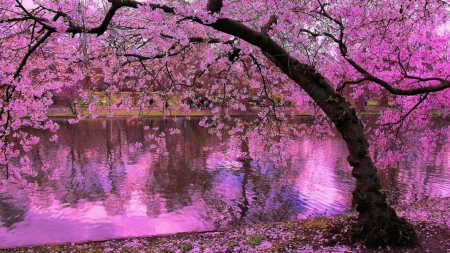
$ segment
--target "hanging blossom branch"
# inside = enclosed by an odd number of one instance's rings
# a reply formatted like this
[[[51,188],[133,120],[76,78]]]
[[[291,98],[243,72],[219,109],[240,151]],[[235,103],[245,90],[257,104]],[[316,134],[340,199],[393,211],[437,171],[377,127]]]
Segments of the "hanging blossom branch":
[[[55,15],[52,21],[57,21],[61,17],[65,18],[68,22],[69,25],[65,32],[74,34],[81,33],[97,34],[99,36],[103,34],[106,30],[117,10],[123,7],[137,8],[143,3],[131,0],[109,0],[112,5],[106,13],[102,23],[97,27],[88,29],[84,27],[75,24],[74,20],[70,19],[68,15],[64,12],[51,10],[47,8],[41,7],[42,8],[55,13]],[[7,22],[33,20],[41,25],[43,29],[48,31],[35,43],[26,53],[14,74],[14,78],[17,78],[25,65],[28,59],[38,47],[46,41],[51,35],[53,33],[57,32],[57,29],[46,23],[49,21],[41,17],[36,17],[33,13],[28,11],[19,0],[16,0],[18,7],[28,16],[19,18],[13,18],[6,20],[2,20],[2,22]],[[175,14],[174,9],[165,5],[153,4],[147,4],[153,9],[160,9],[167,13]],[[193,37],[191,42],[204,42],[202,38]],[[216,39],[209,39],[208,43],[218,43]]]
[[[383,124],[380,126],[392,128],[391,132],[395,132],[395,138],[403,142],[402,137],[400,134],[400,131],[404,125],[405,122],[409,115],[417,109],[427,98],[429,94],[430,93],[423,93],[425,94],[420,94],[420,96],[419,101],[397,120],[398,121]],[[391,127],[398,125],[395,129]]]
[[[418,108],[418,106],[426,100],[429,94],[430,93],[425,93],[422,95],[421,93],[419,101],[403,115],[400,118],[400,119],[395,122],[391,122],[389,123],[383,124],[383,126],[387,126],[385,125],[392,126],[401,123],[403,124],[403,121],[414,111]]]
[[[440,84],[410,89],[401,89],[395,88],[387,82],[373,75],[363,68],[350,58],[345,55],[343,55],[347,62],[351,64],[354,68],[364,75],[366,80],[371,81],[380,85],[393,94],[398,95],[412,96],[431,92],[435,92],[440,91],[446,89],[450,87],[450,80],[446,80],[439,78],[417,78],[417,80],[422,81],[426,81],[437,80],[441,82]],[[410,78],[413,79],[415,78]]]
[[[48,39],[53,32],[51,31],[47,31],[44,35],[44,36],[39,39],[33,46],[28,49],[26,53],[16,70],[13,76],[14,80],[18,78],[28,59],[39,47],[42,44]],[[16,87],[6,84],[7,88],[6,93],[6,101],[10,101],[10,100],[14,93]],[[54,15],[56,16],[52,19],[55,21],[61,16],[57,15]],[[3,112],[3,106],[0,112],[0,119]],[[6,85],[2,85],[0,88],[2,88]]]
[[[174,56],[178,55],[183,52],[188,48],[191,46],[187,45],[180,48],[177,51],[173,52],[170,51],[176,49],[177,45],[179,45],[178,41],[172,45],[165,53],[160,53],[153,56],[145,56],[138,54],[125,54],[122,56],[129,57],[133,57],[138,59],[136,60],[129,60],[122,64],[122,67],[126,65],[130,64],[134,62],[142,62],[147,60],[160,59],[166,57]],[[209,38],[195,37],[191,37],[187,39],[191,43],[205,43],[214,44],[216,43],[231,44],[236,40],[234,39],[226,41],[223,41],[217,38]],[[163,34],[160,36],[172,39],[177,39],[172,36]]]
[[[26,53],[16,70],[13,76],[14,79],[17,79],[20,75],[20,74],[28,59],[39,47],[42,44],[48,39],[53,32],[51,31],[47,31],[44,35],[44,36],[39,39],[33,46],[29,48]],[[15,86],[7,85],[6,96],[6,101],[10,101],[10,100],[13,95],[15,90]],[[52,19],[55,21],[61,16],[57,15],[54,15],[56,16]],[[0,119],[2,114],[3,116],[3,106],[0,112]],[[3,84],[0,88],[1,88],[5,87],[4,86]]]
[[[28,50],[27,51],[21,62],[15,72],[13,77],[14,77],[15,80],[18,76],[19,78],[20,73],[25,65],[28,59],[33,53],[41,44],[45,42],[46,38],[47,40],[53,32],[51,31],[47,31],[44,35],[43,37],[42,37]],[[57,19],[56,15],[55,17],[55,21]]]
[[[329,38],[339,45],[339,49],[341,54],[350,65],[364,76],[364,80],[352,81],[359,83],[366,80],[376,83],[380,85],[393,94],[411,96],[431,92],[435,92],[443,90],[450,87],[450,81],[439,78],[420,78],[409,76],[407,78],[415,78],[420,81],[429,81],[433,80],[440,81],[440,84],[410,89],[401,89],[393,87],[390,83],[375,76],[361,66],[348,56],[348,50],[346,45],[343,41],[345,27],[342,22],[332,17],[326,12],[324,4],[321,4],[320,10],[314,12],[339,25],[340,34],[338,39],[330,33],[318,33],[303,29],[301,31],[316,37],[320,36],[324,36]],[[97,27],[87,29],[69,22],[69,26],[65,32],[74,34],[82,32],[101,35],[105,32],[114,15],[119,8],[126,7],[136,8],[143,3],[131,0],[109,0],[112,4],[110,8],[107,12],[101,24]],[[260,39],[265,34],[254,31],[235,21],[226,18],[222,18],[211,24],[205,24],[219,30],[235,36],[248,38],[250,43],[259,46],[266,41]],[[222,0],[209,0],[207,6],[208,10],[214,13],[219,13],[222,6]],[[154,4],[147,4],[153,9],[160,9],[169,14],[175,14],[175,9],[166,5]],[[56,28],[51,27],[40,20],[33,18],[39,23],[45,27],[49,31],[55,32]],[[232,31],[224,26],[228,24],[232,27],[237,27],[242,28]],[[202,24],[201,20],[190,18],[191,20]],[[251,32],[244,36],[242,32]],[[276,51],[279,51],[278,48],[272,48]],[[25,12],[31,17],[31,13]],[[68,16],[65,14],[59,14],[62,16]],[[283,57],[277,57],[279,61]],[[291,57],[285,56],[286,59]]]
[[[48,10],[54,12],[68,20],[69,25],[65,32],[67,33],[71,33],[74,35],[78,33],[84,33],[95,34],[99,36],[104,34],[117,10],[123,7],[137,8],[141,5],[143,5],[143,3],[137,1],[129,0],[108,0],[112,4],[106,13],[104,18],[100,25],[96,27],[90,28],[78,25],[65,13],[60,11],[51,10],[47,9]],[[20,18],[24,20],[32,19],[39,23],[45,29],[49,31],[56,32],[56,28],[55,28],[45,22],[49,21],[44,18],[37,17],[31,13],[27,11],[25,7],[21,4],[19,0],[16,1],[18,5],[24,12],[28,17]],[[160,9],[167,13],[175,14],[175,9],[165,5],[155,4],[146,4],[153,9]]]
[[[321,33],[313,32],[307,29],[301,29],[300,31],[308,34],[313,37],[328,37],[338,45],[341,54],[348,63],[357,71],[365,77],[358,80],[345,82],[336,90],[341,90],[348,84],[357,84],[367,80],[378,84],[383,87],[391,93],[397,95],[412,96],[427,93],[440,91],[450,87],[450,80],[435,77],[431,78],[423,78],[407,75],[404,69],[404,78],[413,79],[424,82],[429,81],[439,81],[440,84],[408,89],[402,89],[396,88],[386,81],[372,74],[348,56],[348,50],[347,46],[343,40],[344,36],[345,27],[341,21],[330,16],[325,9],[325,5],[320,3],[320,11],[312,11],[318,14],[333,22],[339,26],[339,37],[337,38],[332,34],[327,32]]]
[[[277,121],[282,121],[277,117],[276,108],[276,101],[275,101],[271,98],[267,89],[267,83],[263,73],[262,74],[262,69],[260,64],[256,58],[251,54],[248,56],[250,56],[257,68],[258,72],[260,75],[262,80],[263,88],[264,93],[266,98],[270,101],[270,109],[267,113],[264,118],[267,118],[265,117],[269,116],[270,112],[273,112],[273,115]]]
[[[260,74],[263,86],[263,89],[265,97],[270,101],[270,108],[271,108],[267,113],[264,118],[268,117],[271,111],[272,113],[273,111],[273,117],[274,115],[276,121],[280,121],[282,120],[278,118],[276,111],[276,101],[271,98],[267,89],[267,84],[266,79],[263,73],[262,74],[262,69],[261,65],[257,59],[253,54],[249,54],[254,64],[255,64],[259,74]],[[277,17],[273,14],[269,19],[267,23],[261,28],[261,34],[264,36],[269,37],[267,33],[272,29],[272,25],[277,24]]]
[[[22,59],[13,76],[14,80],[17,80],[20,76],[20,74],[26,64],[28,59],[51,35],[54,32],[49,30],[32,46],[29,45],[26,53]],[[0,109],[0,119],[6,118],[3,129],[0,133],[0,137],[2,144],[2,152],[3,158],[1,159],[7,160],[7,150],[8,148],[6,144],[7,142],[6,137],[9,133],[5,130],[11,127],[11,115],[10,110],[5,110],[5,104],[3,104]],[[4,88],[6,85],[5,96],[5,102],[9,103],[13,97],[13,96],[17,87],[9,84],[5,84],[5,85],[0,86],[0,88]],[[4,167],[6,170],[6,177],[9,178],[9,168],[8,164]],[[56,14],[53,19],[55,21],[61,16]]]
[[[259,47],[263,46],[268,46],[268,44],[273,44],[267,35],[267,39],[262,39],[263,34],[253,30],[241,23],[227,18],[220,18],[215,23],[205,24],[199,19],[194,17],[186,17],[186,19],[211,27],[219,31],[238,37],[245,37],[249,43]],[[145,4],[133,0],[109,0],[112,5],[106,13],[102,22],[99,26],[92,28],[88,28],[77,25],[73,22],[69,22],[69,27],[64,31],[67,33],[77,34],[78,33],[85,33],[96,34],[99,36],[103,34],[106,30],[117,10],[123,7],[138,8],[138,6]],[[208,3],[208,10],[214,13],[219,12],[222,5],[222,0],[210,0]],[[169,7],[165,5],[155,4],[146,4],[153,9],[159,9],[168,14],[175,14],[175,8]],[[278,55],[278,58],[289,58],[288,54],[279,46],[269,48],[270,54]],[[39,20],[41,25],[47,30],[53,32],[57,31],[55,28]],[[59,16],[68,17],[67,13],[57,12]],[[25,10],[24,10],[29,16],[38,21],[32,14]],[[193,36],[192,40],[193,44],[200,41]],[[210,39],[208,43],[216,43],[214,39]],[[228,42],[224,42],[225,44],[232,43],[233,39]]]
[[[134,62],[142,62],[147,60],[160,59],[166,57],[174,56],[178,55],[184,51],[185,49],[189,48],[189,45],[184,46],[182,47],[178,50],[174,52],[171,52],[169,51],[175,49],[176,46],[174,45],[165,53],[161,53],[150,57],[137,54],[124,54],[125,57],[133,57],[138,59],[136,60],[129,60],[122,64],[122,67],[126,65],[130,64]]]
[[[19,0],[16,0],[16,2],[19,8],[23,10],[23,12],[29,17],[23,17],[23,20],[26,20],[31,19],[42,25],[43,28],[47,30],[51,30],[52,32],[56,32],[56,29],[52,27],[45,23],[48,21],[48,20],[44,18],[37,17],[28,11]],[[57,13],[58,17],[62,15]],[[52,20],[55,21],[57,20]]]
[[[402,62],[400,55],[400,52],[398,52],[397,55],[397,62],[400,67],[403,74],[404,78],[413,80],[417,80],[418,82],[437,81],[441,82],[446,82],[447,80],[440,78],[433,77],[429,78],[423,78],[416,76],[409,75],[407,69]]]
[[[36,17],[32,18],[34,17],[23,17],[19,18],[14,18],[6,19],[8,18],[2,19],[0,19],[0,24],[3,23],[9,23],[21,21],[34,20],[39,20],[44,22],[47,20],[45,19]]]
[[[206,38],[195,36],[193,37],[191,37],[187,38],[190,43],[203,43],[216,44],[220,43],[225,44],[233,44],[236,40],[236,38],[231,39],[226,41],[222,41],[221,39],[217,38]],[[162,33],[161,32],[160,36],[166,38],[170,39],[179,40],[179,39],[173,36]]]
[[[362,79],[354,80],[349,80],[342,82],[342,84],[336,88],[337,93],[338,92],[340,92],[347,86],[345,85],[352,84],[359,84],[365,81],[367,81],[370,79],[366,78],[360,78]]]
[[[326,4],[320,3],[320,10],[314,12],[326,18],[335,23],[339,26],[340,33],[338,39],[330,33],[319,33],[313,32],[307,29],[301,29],[301,31],[309,34],[314,37],[323,36],[328,37],[338,44],[341,54],[349,64],[364,76],[364,80],[352,81],[346,83],[359,83],[365,80],[371,81],[380,85],[393,94],[410,96],[430,92],[436,92],[450,87],[450,81],[439,78],[420,78],[409,76],[407,78],[415,78],[420,81],[429,81],[433,80],[440,81],[440,84],[410,89],[399,89],[394,87],[386,81],[375,76],[358,64],[348,56],[348,51],[347,47],[343,41],[345,27],[341,21],[330,16],[325,9]],[[69,26],[65,32],[74,34],[83,32],[93,34],[102,35],[106,30],[117,10],[123,7],[137,8],[145,3],[130,0],[108,0],[112,4],[107,12],[101,24],[97,27],[88,29],[84,27],[77,25],[69,21]],[[204,24],[216,28],[220,27],[219,30],[235,36],[242,37],[242,32],[250,32],[245,37],[249,39],[248,42],[257,46],[264,42],[260,40],[264,33],[258,33],[239,23],[223,17],[212,24]],[[207,9],[213,13],[219,13],[223,4],[223,0],[208,0]],[[166,13],[171,14],[175,14],[175,9],[166,5],[156,4],[146,4],[153,9],[160,9]],[[24,12],[49,31],[56,32],[56,28],[50,26],[43,22],[41,18],[37,18],[23,8]],[[241,28],[234,31],[229,31],[229,29],[224,27],[227,23],[231,27],[237,27]],[[186,17],[189,20],[202,23],[199,19]],[[62,17],[67,17],[67,14],[58,12]],[[280,50],[273,48],[277,51]]]

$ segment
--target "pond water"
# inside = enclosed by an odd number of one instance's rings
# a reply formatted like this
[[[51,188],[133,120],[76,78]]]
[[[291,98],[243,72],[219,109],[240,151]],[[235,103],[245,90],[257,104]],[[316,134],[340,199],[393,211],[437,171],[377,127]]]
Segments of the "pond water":
[[[50,139],[52,134],[45,132],[34,132],[43,140],[33,151],[31,156],[39,170],[36,178],[37,186],[35,190],[25,189],[17,185],[10,185],[0,196],[0,247],[136,236],[164,234],[188,231],[206,230],[250,224],[302,219],[317,214],[336,214],[351,211],[351,193],[355,183],[345,159],[347,153],[344,142],[338,137],[317,142],[302,137],[290,149],[296,154],[285,167],[277,167],[269,163],[260,166],[256,161],[241,162],[226,159],[227,150],[214,135],[209,135],[204,128],[199,127],[199,119],[181,119],[176,120],[144,119],[129,121],[118,119],[103,119],[81,122],[73,126],[61,120],[58,142],[43,141]],[[387,189],[392,204],[403,203],[429,198],[450,196],[450,166],[448,162],[436,164],[431,160],[429,163],[405,165],[403,169],[380,172],[383,188]],[[158,143],[149,139],[150,134],[160,135],[165,132],[165,138]],[[181,130],[179,134],[170,134],[176,128]],[[215,149],[204,149],[213,145]]]

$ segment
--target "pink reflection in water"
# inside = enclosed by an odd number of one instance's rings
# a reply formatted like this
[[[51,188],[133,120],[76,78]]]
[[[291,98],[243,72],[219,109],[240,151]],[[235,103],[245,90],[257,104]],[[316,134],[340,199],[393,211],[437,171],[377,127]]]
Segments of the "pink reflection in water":
[[[13,232],[8,231],[4,228],[0,228],[1,247],[36,244],[81,241],[134,236],[154,235],[196,230],[203,230],[207,228],[197,214],[202,211],[191,207],[187,207],[179,212],[163,213],[155,217],[149,217],[145,215],[146,207],[137,201],[132,201],[122,214],[112,216],[107,213],[105,206],[100,202],[87,202],[78,204],[75,208],[67,207],[56,201],[44,209],[38,207],[34,207],[28,210],[24,220],[16,225]]]
[[[17,186],[8,186],[7,192],[0,194],[0,247],[134,236],[151,235],[218,228],[247,224],[298,219],[317,213],[333,214],[348,211],[354,182],[345,159],[346,155],[345,146],[339,139],[328,139],[320,142],[304,139],[286,141],[282,143],[264,143],[255,138],[248,148],[249,155],[256,160],[239,162],[237,158],[242,155],[239,143],[225,139],[225,145],[220,145],[217,138],[208,134],[205,129],[195,128],[196,120],[182,120],[176,121],[151,121],[140,124],[118,120],[102,120],[76,125],[61,125],[58,143],[40,143],[37,161],[49,167],[38,175],[38,191],[32,193]],[[422,198],[450,195],[448,176],[448,163],[433,171],[419,166],[397,173],[387,172],[383,182],[395,194],[412,199],[415,192]],[[179,135],[165,134],[164,138],[156,139],[161,133],[170,128],[182,129]],[[273,157],[272,161],[265,161],[262,157]],[[149,125],[148,131],[143,129],[142,125]],[[142,147],[136,148],[136,142],[142,143]]]
[[[351,200],[351,188],[346,191],[338,186],[341,184],[336,177],[337,171],[340,170],[350,174],[351,168],[346,164],[342,164],[342,155],[331,151],[339,149],[340,142],[324,141],[319,143],[308,140],[301,141],[296,148],[302,157],[308,157],[308,159],[301,164],[302,168],[296,180],[296,191],[308,199],[308,204],[311,208],[299,215],[299,218],[305,218],[311,215],[320,214],[334,214],[348,211]]]

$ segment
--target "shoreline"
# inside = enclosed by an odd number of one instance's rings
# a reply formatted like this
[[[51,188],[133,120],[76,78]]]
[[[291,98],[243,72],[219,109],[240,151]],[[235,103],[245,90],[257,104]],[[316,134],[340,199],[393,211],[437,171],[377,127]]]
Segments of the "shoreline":
[[[114,115],[108,117],[109,108],[102,108],[98,110],[98,118],[102,118],[135,117],[186,117],[199,117],[220,115],[221,112],[217,113],[212,113],[212,110],[208,109],[191,109],[193,110],[164,109],[155,107],[150,109],[140,110],[137,108],[133,108],[129,113],[124,109],[119,108],[113,109]],[[75,118],[78,116],[71,112],[69,108],[63,107],[54,107],[48,108],[47,117],[52,118]],[[254,108],[249,111],[242,111],[228,108],[224,110],[226,114],[232,117],[257,116],[263,110],[260,108]],[[310,112],[299,113],[298,110],[291,108],[280,108],[278,112],[295,117],[311,116]],[[379,115],[381,110],[385,110],[390,108],[370,108],[360,114],[364,115]]]
[[[347,234],[350,225],[355,222],[356,213],[352,213],[333,216],[324,216],[295,221],[248,225],[232,228],[213,230],[185,232],[172,234],[118,238],[101,240],[37,245],[4,248],[0,248],[0,252],[149,252],[422,252],[447,253],[450,249],[450,197],[419,201],[404,205],[394,206],[398,214],[409,220],[418,234],[420,246],[414,249],[366,249],[360,245],[349,245]]]

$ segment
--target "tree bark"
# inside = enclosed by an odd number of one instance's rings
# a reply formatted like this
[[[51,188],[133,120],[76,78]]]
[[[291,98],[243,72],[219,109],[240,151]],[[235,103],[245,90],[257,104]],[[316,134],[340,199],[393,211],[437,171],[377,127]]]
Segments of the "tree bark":
[[[333,122],[346,143],[349,154],[347,160],[353,168],[352,173],[356,180],[356,187],[353,193],[353,205],[359,213],[358,220],[358,227],[354,228],[353,236],[368,247],[391,246],[415,246],[417,242],[417,237],[411,225],[402,218],[398,217],[394,209],[390,207],[386,196],[380,185],[376,169],[368,151],[369,145],[364,133],[362,122],[356,115],[356,111],[346,99],[338,94],[313,67],[299,62],[268,36],[251,29],[240,23],[227,19],[220,19],[215,23],[211,25],[214,29],[239,37],[260,48],[266,57],[275,64],[313,99]]]
[[[364,134],[363,126],[354,109],[348,101],[334,91],[334,90],[314,68],[298,63],[292,66],[279,61],[274,62],[301,87],[305,90],[322,109],[333,122],[346,143],[349,154],[347,160],[353,168],[352,173],[356,180],[356,187],[353,193],[353,197],[352,204],[359,213],[358,220],[358,227],[354,228],[353,235],[358,241],[362,241],[367,247],[390,246],[415,246],[417,243],[417,237],[412,227],[404,219],[397,216],[395,210],[391,208],[384,192],[381,188],[377,174],[377,170],[373,163],[368,150],[369,146]]]

